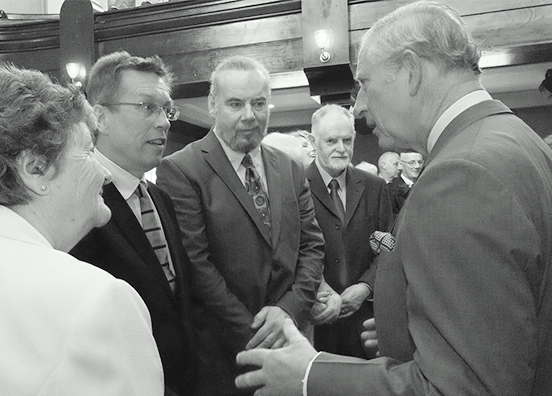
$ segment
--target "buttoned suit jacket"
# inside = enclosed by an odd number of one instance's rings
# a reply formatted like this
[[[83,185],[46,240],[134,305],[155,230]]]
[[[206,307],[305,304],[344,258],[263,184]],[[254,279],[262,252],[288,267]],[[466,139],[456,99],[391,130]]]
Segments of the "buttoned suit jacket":
[[[197,332],[204,362],[214,373],[209,379],[218,394],[230,394],[235,391],[234,380],[236,373],[235,355],[244,348],[255,332],[250,327],[254,316],[265,306],[278,306],[291,315],[299,325],[305,320],[315,299],[323,268],[323,238],[315,217],[311,195],[302,165],[284,153],[262,144],[261,151],[267,181],[272,225],[272,235],[267,231],[253,202],[229,161],[212,129],[204,138],[163,159],[157,172],[159,185],[169,193],[174,202],[185,246],[192,262],[194,282],[193,295],[196,303]]]
[[[400,175],[393,179],[388,185],[389,191],[391,196],[393,213],[396,215],[400,210],[403,206],[405,201],[409,194],[411,189],[406,183]]]
[[[176,288],[173,294],[160,264],[139,222],[127,203],[113,184],[104,185],[103,199],[112,212],[111,220],[104,226],[93,230],[75,246],[70,253],[81,260],[88,262],[107,271],[117,278],[125,280],[140,294],[150,312],[154,337],[157,343],[164,371],[166,387],[180,396],[192,395],[195,382],[196,352],[193,346],[193,330],[190,322],[192,318],[190,304],[191,278],[189,259],[182,245],[175,212],[170,197],[153,183],[148,182],[148,190],[159,215],[167,241],[176,277]]]
[[[378,261],[375,295],[375,316],[380,350],[383,358],[344,367],[347,359],[324,353],[315,360],[308,382],[309,394],[330,395],[337,391],[349,395],[418,395],[433,394],[456,395],[552,395],[552,272],[550,268],[552,253],[552,152],[535,133],[500,102],[489,100],[469,108],[453,120],[438,139],[427,160],[425,169],[414,186],[396,224],[396,245],[392,252],[382,254]]]
[[[343,226],[316,163],[312,162],[306,170],[314,202],[316,217],[324,235],[325,245],[324,275],[326,282],[340,295],[347,287],[360,282],[366,283],[373,287],[375,275],[374,254],[368,242],[371,234],[375,231],[389,231],[393,220],[390,198],[385,180],[361,170],[351,167],[346,168],[346,222]],[[315,326],[315,347],[320,350],[363,357],[364,353],[360,336],[363,321],[373,316],[372,302],[366,301],[355,314],[334,324],[321,325]]]

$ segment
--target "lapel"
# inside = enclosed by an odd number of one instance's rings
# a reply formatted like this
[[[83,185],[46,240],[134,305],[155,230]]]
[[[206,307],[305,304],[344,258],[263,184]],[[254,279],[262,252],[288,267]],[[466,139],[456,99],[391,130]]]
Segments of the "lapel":
[[[269,198],[271,216],[272,234],[272,245],[274,248],[277,244],[281,229],[282,207],[282,185],[285,184],[281,181],[288,175],[281,172],[280,157],[266,145],[261,145],[261,152],[266,175]],[[264,225],[261,230],[266,231]]]
[[[348,225],[359,204],[361,198],[365,190],[365,186],[362,180],[359,176],[360,171],[354,168],[348,167],[346,170],[347,174],[346,175],[346,226]]]
[[[105,202],[111,210],[112,214],[110,222],[137,252],[151,272],[153,278],[160,282],[163,287],[169,295],[173,298],[173,294],[167,281],[157,258],[140,224],[128,205],[114,185],[111,183],[104,186],[103,195]],[[159,205],[156,203],[156,199],[152,196],[157,209]]]
[[[492,115],[508,113],[512,114],[512,111],[501,102],[496,100],[487,100],[471,107],[460,114],[448,125],[439,137],[435,145],[429,155],[426,161],[426,167],[428,166],[432,159],[436,157],[441,150],[446,146],[448,142],[452,139],[468,126],[484,118]]]
[[[327,209],[330,212],[337,218],[339,219],[339,215],[336,210],[335,206],[328,192],[327,186],[325,184],[314,160],[308,167],[306,171],[306,175],[310,185],[312,195],[314,195]]]
[[[228,159],[223,149],[215,135],[212,128],[201,142],[201,149],[204,154],[207,161],[213,169],[224,182],[253,221],[268,244],[272,245],[269,234],[265,227],[253,202]],[[269,188],[269,200],[272,209],[272,203],[270,187]]]

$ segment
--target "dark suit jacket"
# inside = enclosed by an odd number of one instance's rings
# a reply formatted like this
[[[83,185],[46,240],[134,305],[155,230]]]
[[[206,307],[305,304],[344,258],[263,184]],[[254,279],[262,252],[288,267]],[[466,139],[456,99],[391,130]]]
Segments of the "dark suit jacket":
[[[311,195],[302,165],[282,152],[262,145],[262,153],[267,181],[272,223],[272,238],[268,233],[251,199],[229,161],[212,130],[206,137],[165,158],[157,171],[158,182],[170,195],[174,202],[185,246],[192,262],[194,281],[194,295],[197,300],[197,332],[204,362],[214,374],[208,378],[210,385],[217,387],[212,394],[220,395],[235,392],[234,380],[236,372],[235,355],[242,350],[254,334],[250,327],[254,316],[265,306],[277,305],[288,313],[300,324],[305,320],[315,299],[323,268],[323,238],[315,217]]]
[[[308,383],[309,394],[326,395],[339,393],[350,395],[417,395],[432,394],[455,395],[552,395],[552,389],[552,227],[552,152],[532,130],[498,101],[486,101],[472,107],[454,119],[438,139],[426,163],[425,169],[414,186],[397,222],[395,250],[379,257],[375,295],[375,313],[380,351],[386,357],[362,364],[343,366],[344,359],[333,355],[322,355],[314,362]]]
[[[389,192],[391,196],[393,214],[397,215],[401,208],[402,208],[407,197],[410,192],[410,188],[403,179],[400,175],[395,178],[388,184]]]
[[[177,283],[175,293],[172,292],[157,258],[140,224],[126,202],[113,184],[105,185],[103,194],[104,200],[112,212],[112,218],[105,226],[92,230],[70,253],[81,260],[88,262],[107,271],[116,277],[127,281],[141,296],[150,312],[154,337],[157,343],[164,371],[166,386],[180,396],[192,395],[195,381],[196,360],[191,340],[193,335],[190,322],[191,318],[190,297],[191,284],[190,263],[182,244],[173,206],[169,196],[154,184],[148,182],[150,194],[159,214],[166,236],[174,267]]]
[[[370,235],[376,230],[389,231],[393,218],[390,200],[385,180],[361,170],[351,167],[346,170],[346,223],[343,227],[315,161],[306,170],[314,202],[316,217],[321,228],[326,242],[325,249],[324,275],[327,283],[338,293],[342,293],[348,286],[364,281],[372,286],[375,275],[374,254],[368,242]],[[349,318],[341,319],[335,323],[315,326],[315,346],[318,350],[361,357],[365,357],[360,336],[363,321],[373,316],[372,302],[365,302],[361,308]]]

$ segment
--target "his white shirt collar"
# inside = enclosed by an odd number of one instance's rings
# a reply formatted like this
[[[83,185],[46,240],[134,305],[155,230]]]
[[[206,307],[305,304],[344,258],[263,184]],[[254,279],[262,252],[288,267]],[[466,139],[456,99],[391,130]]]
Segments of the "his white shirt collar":
[[[112,182],[125,200],[127,200],[133,195],[141,180],[146,181],[144,176],[140,179],[139,179],[112,161],[104,155],[96,148],[94,154],[99,163],[107,169],[112,174]]]
[[[322,166],[319,161],[318,156],[315,160],[316,165],[323,180],[325,186],[329,189],[328,185],[332,179],[334,179]],[[339,182],[340,191],[345,191],[346,185],[346,168],[339,176],[334,178]]]
[[[415,182],[409,179],[401,173],[400,176],[409,188],[411,188],[414,183]]]
[[[438,119],[434,125],[429,135],[427,145],[428,153],[430,153],[439,137],[448,125],[460,114],[469,108],[484,101],[492,100],[492,98],[488,92],[484,90],[476,90],[462,97],[449,107]]]
[[[228,159],[236,173],[242,182],[245,183],[245,167],[242,166],[241,163],[245,155],[244,153],[235,151],[229,147],[226,143],[219,135],[215,127],[214,132],[217,139],[221,145]],[[260,176],[268,195],[267,183],[265,171],[261,153],[261,146],[259,145],[248,153],[252,159],[252,161]]]

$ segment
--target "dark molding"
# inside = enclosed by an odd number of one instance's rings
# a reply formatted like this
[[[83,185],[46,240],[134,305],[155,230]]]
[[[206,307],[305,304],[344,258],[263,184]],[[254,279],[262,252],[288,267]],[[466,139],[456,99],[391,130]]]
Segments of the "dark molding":
[[[19,21],[15,22],[2,20],[0,23],[0,53],[5,53],[22,52],[30,50],[41,50],[59,48],[60,39],[59,37],[59,17],[58,19]]]
[[[319,95],[323,96],[347,93],[351,93],[354,88],[355,83],[349,62],[343,64],[339,64],[307,68],[303,69],[309,82],[310,92],[311,96]]]
[[[199,82],[185,83],[174,84],[172,90],[172,95],[171,95],[173,99],[181,99],[188,98],[203,97],[208,96],[210,88],[210,82],[206,81]]]
[[[482,57],[482,68],[485,69],[520,65],[541,63],[546,62],[552,62],[552,43],[542,43],[540,44],[528,45],[505,48],[498,48],[484,51]],[[492,56],[497,56],[497,61],[493,62]],[[488,62],[488,66],[484,65]]]
[[[194,28],[217,25],[266,17],[273,17],[301,12],[301,0],[284,0],[275,2],[266,0],[208,1],[196,0],[192,1],[172,2],[148,6],[102,13],[96,15],[96,38],[97,42],[110,40],[176,31],[181,31]]]

